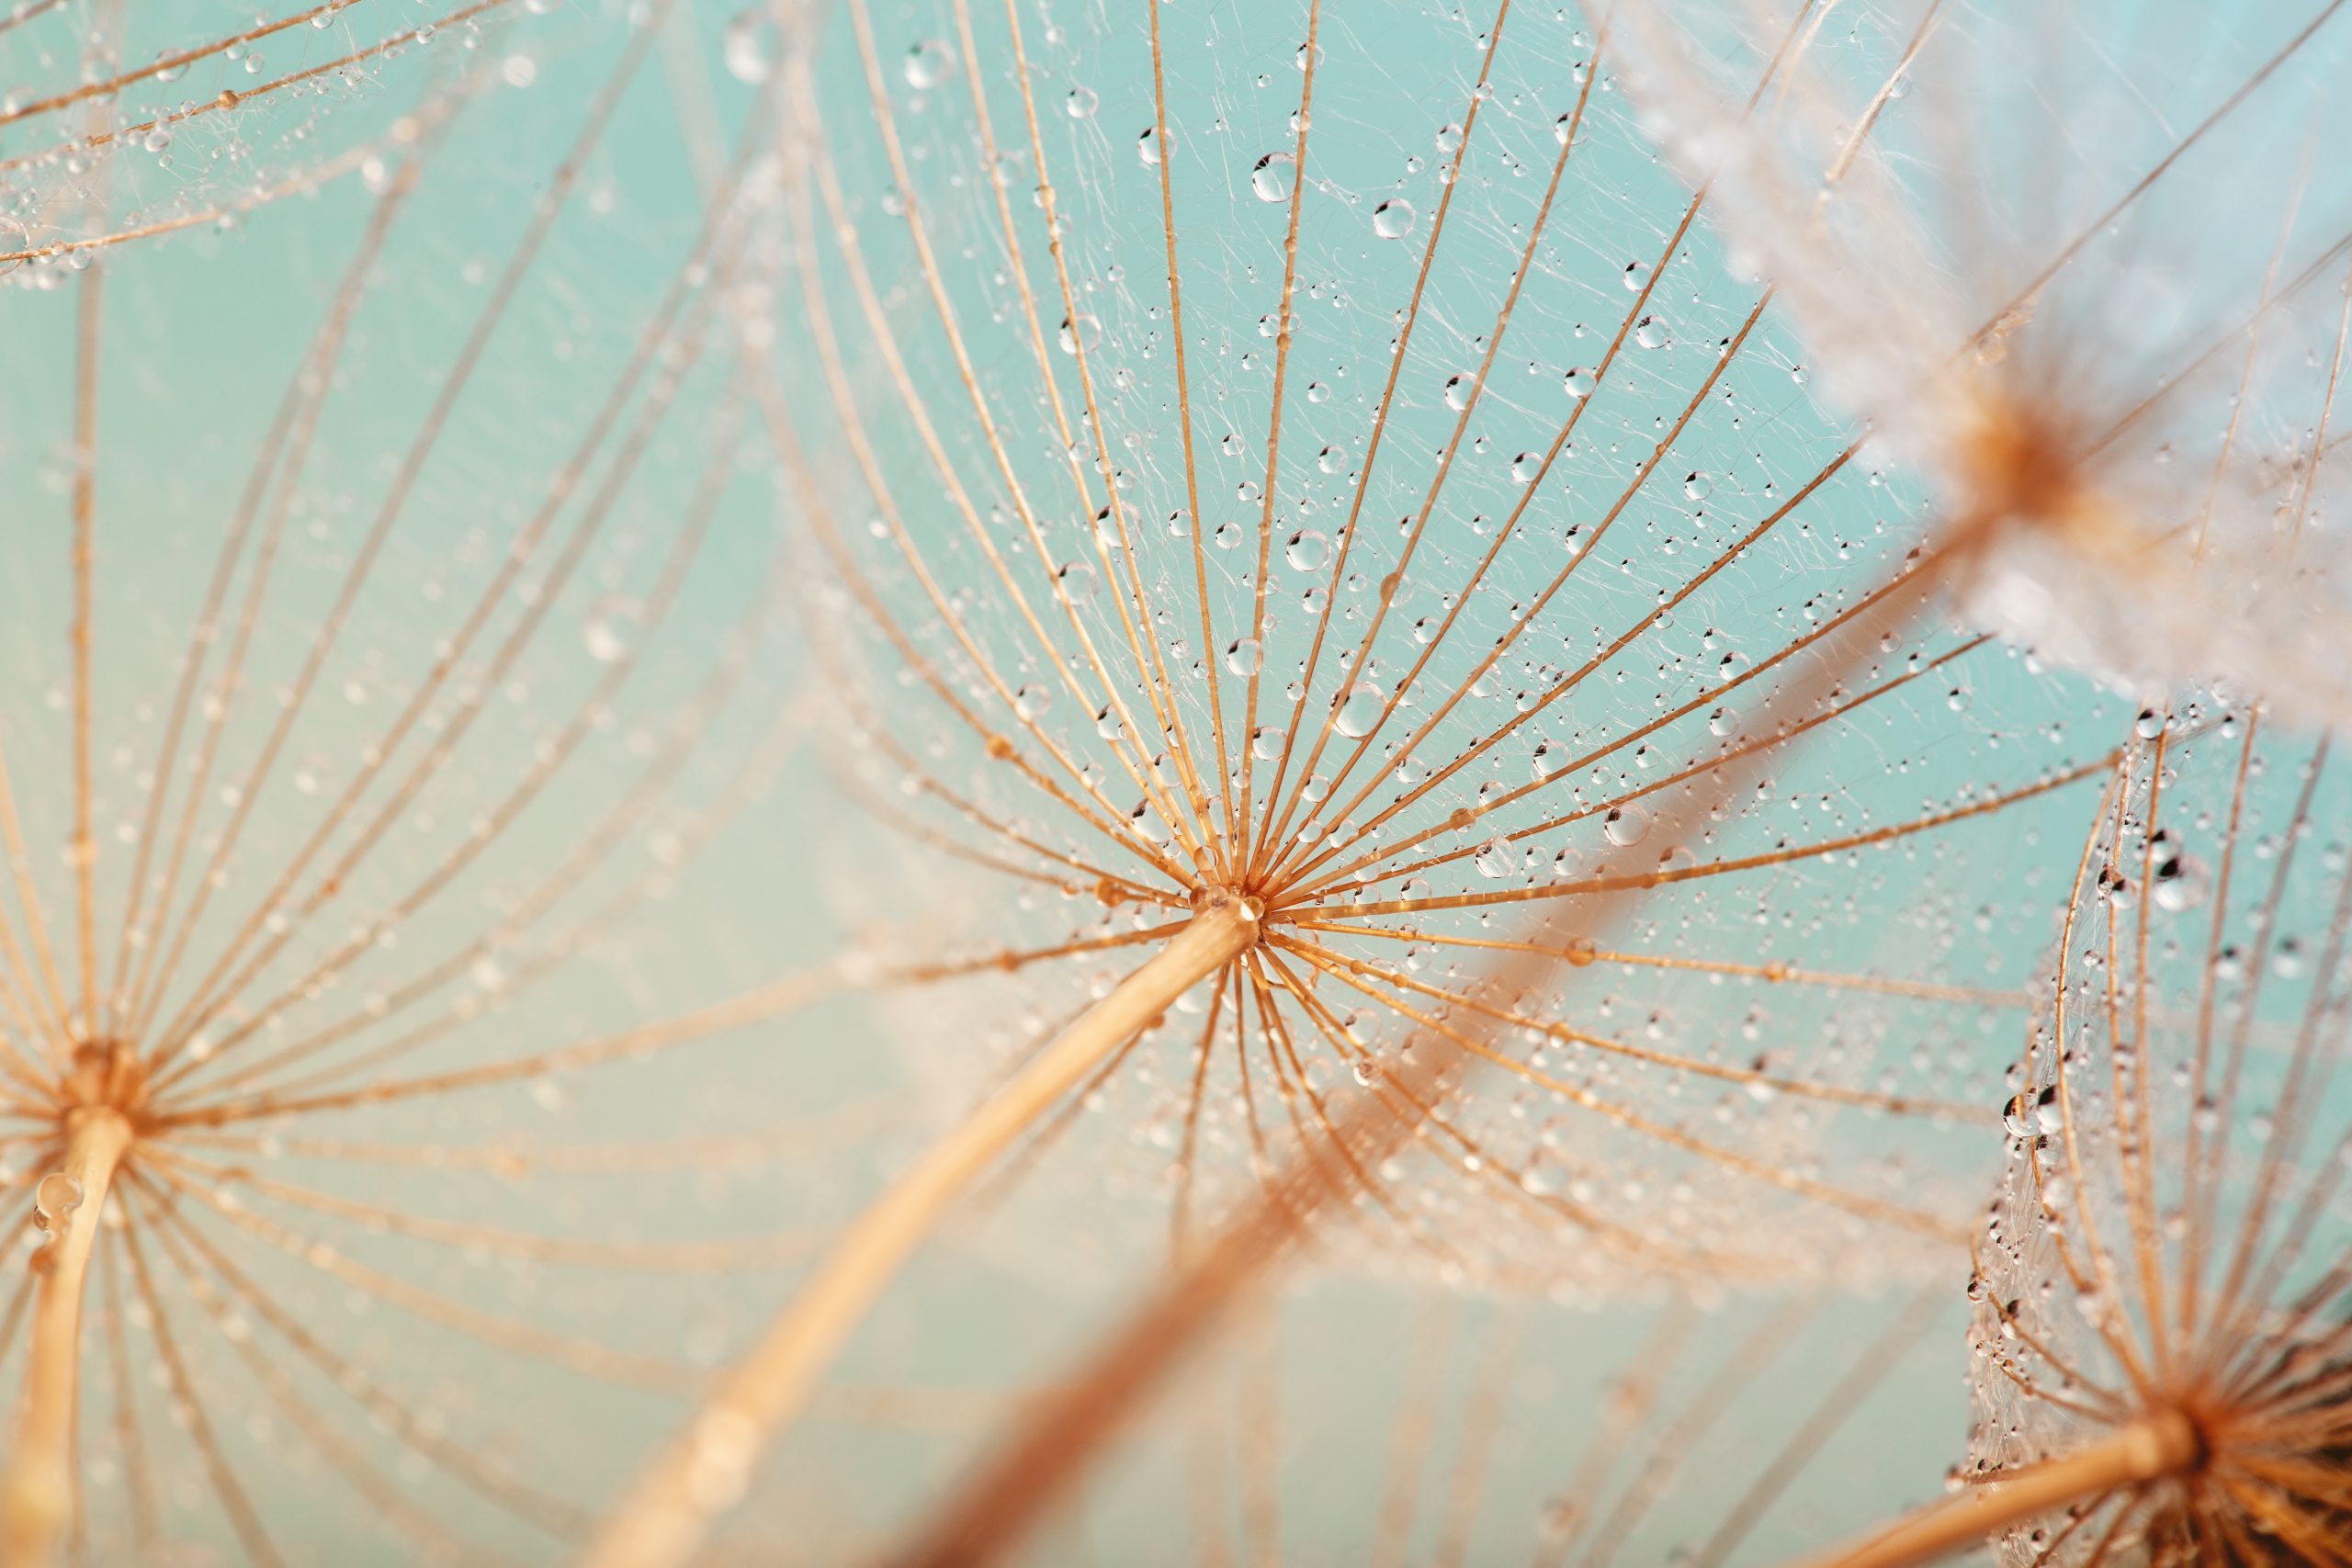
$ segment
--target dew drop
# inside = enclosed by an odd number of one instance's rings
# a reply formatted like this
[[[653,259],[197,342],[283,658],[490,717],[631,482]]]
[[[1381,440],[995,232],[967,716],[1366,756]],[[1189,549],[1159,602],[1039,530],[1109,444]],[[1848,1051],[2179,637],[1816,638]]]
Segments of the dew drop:
[[[1664,323],[1654,316],[1642,318],[1637,324],[1634,335],[1638,344],[1644,348],[1656,349],[1666,345],[1670,337]]]
[[[1317,530],[1305,529],[1294,533],[1287,541],[1284,551],[1285,558],[1292,569],[1307,572],[1318,570],[1327,563],[1329,557],[1329,539]]]
[[[36,1187],[35,1202],[38,1217],[44,1229],[55,1229],[60,1222],[82,1206],[85,1192],[81,1180],[62,1171],[55,1171],[44,1176]]]
[[[1379,722],[1386,709],[1386,701],[1379,686],[1372,682],[1358,682],[1349,692],[1339,708],[1335,724],[1339,732],[1351,739],[1360,739],[1369,734]]]
[[[636,633],[643,627],[644,607],[638,601],[623,596],[606,596],[589,605],[582,625],[582,642],[591,658],[601,663],[614,663],[628,653]]]
[[[1380,202],[1373,213],[1373,228],[1376,236],[1385,239],[1399,239],[1408,234],[1414,227],[1416,215],[1410,204],[1397,197]]]
[[[1647,833],[1651,821],[1646,811],[1639,806],[1629,805],[1609,809],[1604,818],[1603,829],[1609,841],[1621,847],[1629,847],[1639,843]]]
[[[1458,412],[1467,409],[1476,389],[1476,375],[1473,372],[1465,372],[1453,377],[1445,383],[1443,396],[1447,408]]]
[[[722,59],[727,71],[741,82],[756,85],[769,80],[775,70],[775,33],[772,17],[765,8],[752,8],[739,13],[724,26],[721,41]]]
[[[1711,477],[1702,471],[1694,471],[1686,476],[1682,491],[1689,500],[1702,501],[1712,492],[1713,483]]]
[[[1069,118],[1080,120],[1092,118],[1099,106],[1099,95],[1093,90],[1082,85],[1072,88],[1066,98],[1065,107]]]
[[[1563,379],[1563,388],[1567,396],[1574,400],[1580,400],[1589,396],[1595,389],[1596,381],[1591,371],[1580,367],[1568,370]]]
[[[1257,674],[1261,667],[1262,650],[1258,639],[1245,637],[1238,639],[1228,646],[1226,655],[1226,662],[1229,671],[1236,675],[1247,677]]]
[[[1056,575],[1064,595],[1072,604],[1087,604],[1093,598],[1098,580],[1096,570],[1091,563],[1074,559],[1058,568]]]
[[[1283,202],[1291,197],[1295,183],[1295,163],[1292,153],[1275,152],[1261,156],[1254,166],[1250,181],[1252,191],[1261,201],[1270,203]]]
[[[2175,854],[2158,863],[2154,872],[2153,899],[2159,908],[2177,913],[2195,908],[2204,901],[2210,887],[2210,874],[2201,860],[2184,854]]]
[[[902,63],[904,76],[909,85],[920,90],[929,90],[939,86],[952,75],[956,67],[955,56],[943,40],[934,39],[921,41],[910,48]]]
[[[1627,264],[1623,275],[1623,287],[1630,292],[1638,292],[1647,282],[1651,275],[1651,267],[1639,260]]]
[[[1510,476],[1514,482],[1522,485],[1532,484],[1543,470],[1544,464],[1544,454],[1528,451],[1520,453],[1513,460],[1510,467]]]
[[[1481,875],[1489,879],[1500,879],[1510,876],[1519,868],[1520,855],[1516,847],[1507,837],[1498,836],[1484,844],[1474,858],[1474,865]]]

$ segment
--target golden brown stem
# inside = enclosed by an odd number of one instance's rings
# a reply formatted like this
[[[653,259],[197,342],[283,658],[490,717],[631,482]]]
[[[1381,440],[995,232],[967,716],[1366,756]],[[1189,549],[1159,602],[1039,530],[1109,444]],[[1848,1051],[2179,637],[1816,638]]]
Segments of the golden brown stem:
[[[33,1262],[40,1273],[31,1332],[31,1348],[17,1441],[0,1484],[0,1562],[11,1568],[39,1568],[51,1562],[74,1504],[73,1449],[78,1387],[78,1339],[85,1282],[107,1193],[132,1134],[129,1123],[115,1111],[98,1106],[73,1112],[60,1173],[76,1184],[78,1201],[50,1216],[53,1235]],[[38,1201],[59,1202],[53,1177],[44,1179]]]
[[[1057,1102],[1197,982],[1219,971],[1258,940],[1257,913],[1237,897],[1213,892],[1189,923],[1155,955],[1060,1034],[979,1108],[932,1146],[842,1232],[782,1314],[609,1516],[581,1562],[582,1568],[677,1568],[692,1556],[712,1519],[738,1500],[762,1451],[803,1407],[814,1384],[888,1284],[969,1184]]]
[[[2181,1414],[2168,1411],[2146,1416],[2070,1455],[2017,1471],[2012,1478],[1970,1487],[1961,1495],[1928,1506],[1870,1538],[1807,1560],[1797,1568],[1915,1568],[1982,1545],[1993,1532],[2072,1505],[2097,1502],[2121,1489],[2183,1473],[2199,1461],[2204,1449],[2194,1426]]]

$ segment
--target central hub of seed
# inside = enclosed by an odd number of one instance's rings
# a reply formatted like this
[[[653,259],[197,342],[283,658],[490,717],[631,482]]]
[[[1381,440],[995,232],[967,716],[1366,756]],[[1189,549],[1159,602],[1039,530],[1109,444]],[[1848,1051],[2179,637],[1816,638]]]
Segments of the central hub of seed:
[[[1196,917],[1214,908],[1231,908],[1254,928],[1264,915],[1264,902],[1260,897],[1240,887],[1204,884],[1192,892],[1190,903]]]
[[[136,1051],[123,1042],[110,1041],[86,1042],[77,1046],[62,1084],[66,1115],[98,1111],[111,1111],[135,1125],[147,1107],[147,1072]]]

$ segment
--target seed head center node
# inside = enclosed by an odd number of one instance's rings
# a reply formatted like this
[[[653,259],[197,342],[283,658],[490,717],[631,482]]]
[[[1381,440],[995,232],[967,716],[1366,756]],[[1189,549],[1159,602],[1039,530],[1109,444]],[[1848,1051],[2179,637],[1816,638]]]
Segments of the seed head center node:
[[[88,1041],[77,1046],[63,1085],[65,1111],[111,1110],[136,1124],[147,1104],[148,1075],[137,1051],[126,1043],[113,1040]]]
[[[1264,918],[1265,904],[1262,898],[1245,886],[1204,885],[1195,888],[1190,900],[1196,917],[1214,909],[1229,908],[1238,912],[1241,919],[1255,928]]]

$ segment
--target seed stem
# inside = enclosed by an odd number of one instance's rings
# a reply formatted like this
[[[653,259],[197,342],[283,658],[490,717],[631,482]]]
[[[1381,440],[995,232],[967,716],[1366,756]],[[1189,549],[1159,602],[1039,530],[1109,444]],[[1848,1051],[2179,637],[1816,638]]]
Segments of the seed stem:
[[[1796,1568],[1918,1568],[1960,1551],[1981,1547],[1993,1532],[2072,1505],[2098,1501],[2120,1489],[2182,1474],[2199,1463],[2205,1450],[2194,1425],[2179,1412],[2163,1411],[2125,1425],[2103,1439],[2067,1456],[2017,1471],[2011,1478],[1968,1487],[1962,1494],[1928,1506],[1869,1538],[1805,1561]]]
[[[54,1561],[76,1486],[73,1455],[79,1382],[78,1340],[85,1283],[107,1191],[132,1134],[128,1122],[111,1108],[91,1107],[70,1113],[61,1172],[79,1184],[80,1202],[51,1220],[53,1234],[33,1262],[41,1270],[32,1321],[30,1358],[16,1444],[0,1483],[0,1560],[12,1568],[39,1568]]]
[[[1183,993],[1252,946],[1259,935],[1258,915],[1238,897],[1212,891],[1182,932],[1069,1027],[960,1124],[943,1136],[847,1226],[753,1349],[729,1371],[684,1430],[639,1477],[581,1559],[581,1568],[681,1568],[692,1556],[713,1518],[738,1500],[762,1451],[797,1416],[816,1382],[895,1275],[979,1174],[1111,1055],[1158,1018]]]

